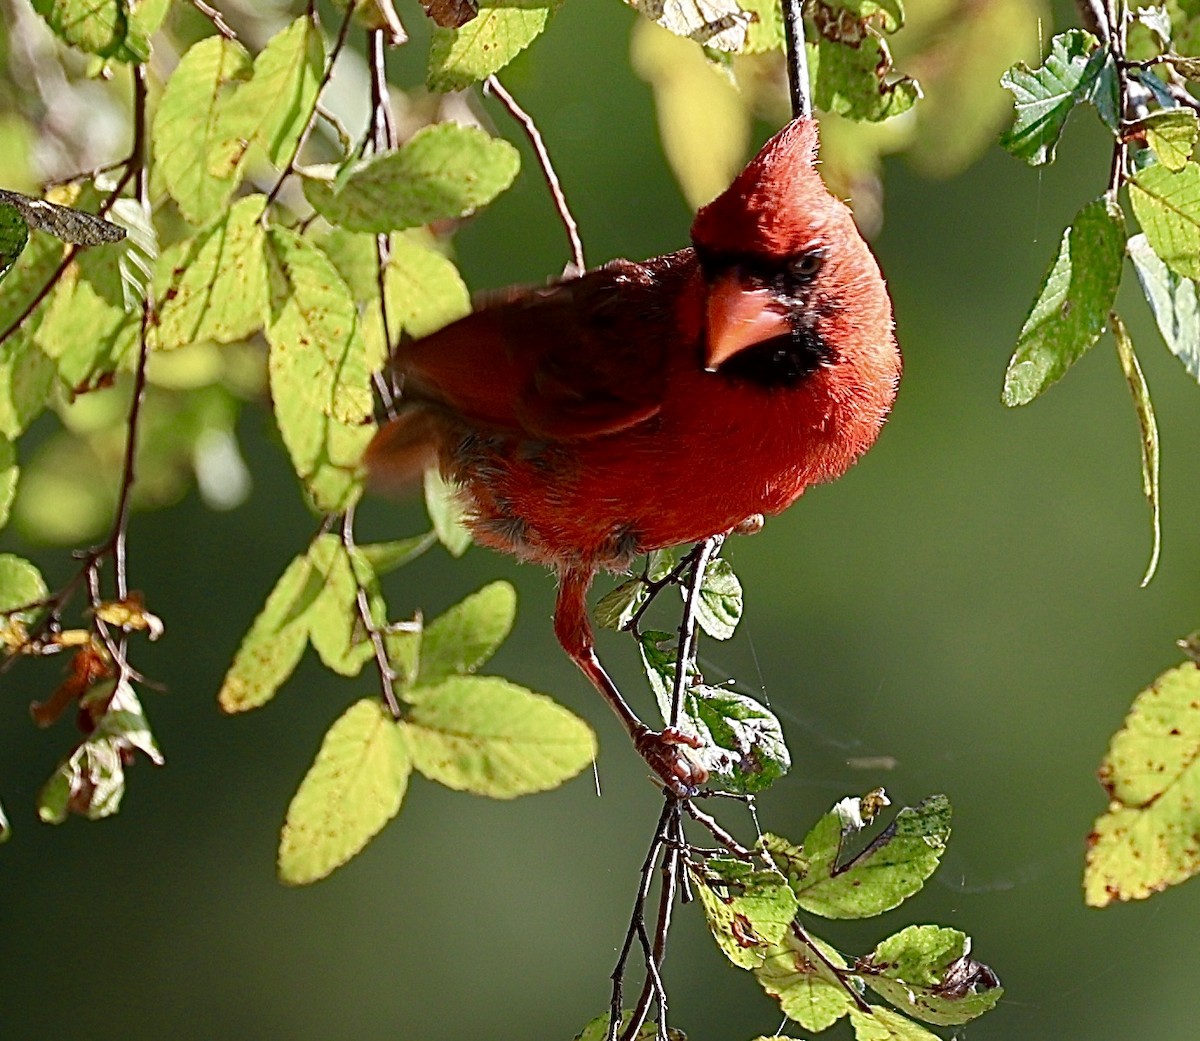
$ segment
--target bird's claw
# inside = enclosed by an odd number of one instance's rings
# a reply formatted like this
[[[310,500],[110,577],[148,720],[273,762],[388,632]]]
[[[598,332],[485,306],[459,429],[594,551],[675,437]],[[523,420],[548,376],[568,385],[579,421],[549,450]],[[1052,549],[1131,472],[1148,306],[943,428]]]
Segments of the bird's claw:
[[[675,727],[667,727],[659,733],[646,728],[635,736],[634,743],[637,751],[672,793],[681,798],[691,797],[708,778],[709,773],[694,757],[687,754],[684,748],[699,749],[704,747],[704,741]]]

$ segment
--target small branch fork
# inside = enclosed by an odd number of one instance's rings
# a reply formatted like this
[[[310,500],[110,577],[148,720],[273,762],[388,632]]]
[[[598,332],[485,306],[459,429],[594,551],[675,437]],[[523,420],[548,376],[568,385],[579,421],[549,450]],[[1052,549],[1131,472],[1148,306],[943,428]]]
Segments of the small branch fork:
[[[131,601],[128,579],[126,542],[132,495],[136,480],[136,458],[145,392],[148,351],[147,335],[154,303],[149,285],[141,304],[137,357],[134,369],[119,490],[112,528],[103,543],[75,555],[82,562],[78,571],[53,596],[5,611],[9,618],[28,611],[46,611],[43,617],[25,637],[21,646],[0,663],[0,674],[8,671],[20,655],[52,655],[77,644],[71,641],[58,642],[64,610],[82,586],[87,589],[94,640],[103,646],[118,684],[133,681],[148,682],[127,660],[127,627],[114,636],[114,627],[96,614],[105,601],[102,592],[102,570],[106,559],[112,559],[115,600],[122,602]],[[147,147],[147,78],[145,65],[133,65],[133,144],[121,178],[102,206],[99,214],[106,214],[124,190],[132,184],[139,204],[148,210],[150,205],[148,171],[145,160]],[[78,253],[78,246],[66,250],[62,262],[53,277],[9,329],[0,335],[0,341],[12,333],[49,293]]]

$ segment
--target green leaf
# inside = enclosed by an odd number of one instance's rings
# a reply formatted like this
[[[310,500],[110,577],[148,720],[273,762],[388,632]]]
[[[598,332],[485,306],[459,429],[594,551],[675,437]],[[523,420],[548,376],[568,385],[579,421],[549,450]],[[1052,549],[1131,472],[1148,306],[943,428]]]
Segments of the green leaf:
[[[364,560],[377,577],[387,574],[403,566],[422,554],[436,542],[436,537],[432,531],[423,535],[382,543],[359,545],[358,549]]]
[[[170,349],[206,340],[224,343],[248,338],[262,326],[267,309],[268,276],[265,255],[265,236],[261,222],[266,197],[254,194],[239,200],[199,235],[162,253],[156,280],[156,297],[159,302],[156,347]]]
[[[8,203],[0,202],[0,279],[1,281],[28,244],[29,228],[24,218],[16,208]]]
[[[718,51],[739,52],[746,48],[747,35],[752,25],[749,5],[733,0],[705,0],[704,4],[675,0],[625,0],[628,4],[643,15],[674,34],[691,40]]]
[[[850,1017],[855,1033],[856,1041],[941,1041],[937,1036],[920,1025],[892,1010],[879,1006],[871,1006],[869,1014],[856,1007],[850,1009]]]
[[[994,1007],[1004,992],[992,971],[970,958],[970,939],[961,931],[930,925],[909,927],[881,942],[866,959],[860,959],[856,967],[867,986],[909,1015],[936,1025],[956,1025],[966,1023]]]
[[[796,860],[780,840],[767,836],[767,848],[786,869],[802,909],[823,917],[839,919],[871,917],[895,907],[920,890],[938,866],[950,833],[950,805],[945,796],[937,795],[899,812],[894,821],[859,854],[844,861],[846,843],[863,824],[847,820],[843,812],[835,811],[825,816],[803,841],[803,860]]]
[[[1181,171],[1190,159],[1200,133],[1200,123],[1195,112],[1189,109],[1178,108],[1153,112],[1140,123],[1147,142],[1163,166],[1174,172]]]
[[[48,302],[43,299],[4,342],[0,355],[0,434],[9,439],[17,438],[44,409],[56,382],[56,366],[36,341],[35,336],[48,310]],[[45,287],[62,259],[62,247],[45,235],[32,236],[31,242],[0,287],[0,331],[5,330],[21,316],[30,303]]]
[[[33,9],[42,16],[53,31],[65,42],[85,52],[127,63],[148,61],[150,54],[150,36],[161,19],[162,0],[139,4],[134,0],[32,0]],[[140,7],[150,7],[152,16],[140,22],[136,15]]]
[[[1150,247],[1144,235],[1135,235],[1128,240],[1127,247],[1144,294],[1167,346],[1182,362],[1193,379],[1200,381],[1200,293],[1195,282],[1174,273],[1162,262]]]
[[[39,570],[30,562],[12,554],[2,553],[0,557],[0,614],[8,615],[13,613],[15,608],[42,600],[48,596],[48,590]],[[40,612],[35,609],[16,613],[16,619],[26,624],[31,624]]]
[[[307,554],[294,558],[276,584],[243,640],[218,694],[219,706],[227,713],[241,712],[261,706],[271,699],[294,670],[303,653],[309,632],[307,614],[321,592],[321,577]]]
[[[709,927],[720,948],[733,964],[751,970],[763,964],[764,950],[781,942],[788,930],[797,909],[797,901],[785,877],[779,871],[756,868],[747,862],[731,858],[710,858],[701,864],[689,864],[689,869],[696,883],[695,889],[705,913]]]
[[[1161,512],[1159,488],[1160,447],[1157,425],[1148,387],[1126,327],[1117,314],[1112,313],[1110,320],[1118,355],[1133,401],[1139,424],[1140,433],[1143,491],[1151,508],[1152,522],[1152,549],[1149,564],[1141,582],[1144,588],[1156,572],[1161,546]]]
[[[278,863],[280,880],[291,885],[303,885],[322,879],[352,858],[399,812],[413,764],[402,729],[376,698],[358,700],[329,728],[314,761],[289,806],[280,841]]]
[[[152,143],[158,171],[184,217],[194,225],[206,224],[225,207],[237,184],[234,167],[229,162],[229,144],[221,126],[224,110],[233,96],[235,86],[249,81],[253,66],[248,52],[238,43],[217,35],[202,40],[187,51],[166,84],[154,117]]]
[[[1176,273],[1190,279],[1200,279],[1200,165],[1187,161],[1179,171],[1174,172],[1161,165],[1153,165],[1137,172],[1128,182],[1130,197],[1134,213],[1155,253]]]
[[[223,163],[210,163],[209,172],[218,177],[226,176],[231,168],[242,161],[248,148],[258,147],[273,165],[280,168],[288,161],[308,124],[316,102],[325,59],[323,39],[312,19],[301,16],[273,37],[255,59],[251,78],[222,106],[215,133],[224,144],[210,155],[224,157]]]
[[[747,12],[754,15],[755,19],[747,28],[745,41],[739,52],[743,54],[755,54],[784,49],[786,39],[781,5],[778,0],[738,0],[740,7]]]
[[[609,1014],[605,1013],[589,1022],[581,1032],[575,1037],[574,1041],[607,1041],[609,1034]],[[659,1041],[661,1036],[655,1021],[647,1019],[631,1041]],[[688,1041],[683,1033],[669,1028],[666,1033],[667,1041]],[[633,1014],[630,1010],[622,1013],[618,1031],[620,1032],[627,1028]]]
[[[1119,285],[1125,241],[1121,211],[1100,198],[1082,209],[1063,236],[1057,257],[1043,280],[1039,293],[1019,334],[1017,346],[1004,378],[1003,403],[1011,407],[1029,403],[1055,382],[1101,337]]]
[[[435,468],[424,473],[424,495],[427,512],[438,539],[453,557],[461,557],[472,543],[471,535],[466,523],[467,512],[456,486],[447,481]]]
[[[471,309],[469,293],[455,265],[448,258],[407,235],[392,235],[390,245],[390,255],[385,274],[385,290],[388,306],[389,330],[395,339],[402,330],[414,338],[423,337],[468,314]],[[370,317],[378,321],[377,307]]]
[[[500,70],[544,31],[550,19],[561,5],[562,0],[481,0],[478,14],[459,29],[435,28],[431,39],[427,84],[430,90],[442,92],[461,90]]]
[[[753,970],[755,977],[766,993],[778,999],[785,1015],[808,1030],[816,1032],[826,1029],[855,1007],[854,995],[834,970],[847,968],[846,961],[839,953],[823,941],[807,934],[794,923],[780,942],[764,951],[762,964]]]
[[[872,0],[835,1],[830,3],[815,3],[809,12],[818,34],[807,45],[809,69],[815,105],[824,111],[862,121],[878,122],[908,111],[922,94],[916,81],[895,70],[884,34],[894,31],[904,21],[900,3],[877,3]]]
[[[323,181],[305,178],[308,201],[330,222],[351,231],[379,233],[425,225],[438,220],[466,217],[491,201],[512,184],[520,165],[519,153],[512,145],[477,128],[446,122],[423,127],[398,150],[380,154],[361,163],[336,188]]]
[[[337,513],[360,493],[359,460],[374,431],[369,421],[373,404],[366,350],[359,326],[357,306],[346,285],[329,260],[315,245],[290,230],[274,227],[268,232],[266,250],[271,293],[270,313],[266,334],[270,347],[268,367],[276,420],[297,473],[306,483],[319,510]]]
[[[320,576],[321,592],[306,613],[310,640],[325,666],[342,676],[356,676],[373,654],[373,648],[360,618],[357,599],[360,580],[369,591],[373,621],[381,625],[386,621],[384,607],[378,593],[376,579],[362,559],[355,570],[341,539],[331,534],[325,534],[314,540],[308,554],[316,574]]]
[[[141,306],[145,291],[146,274],[158,251],[153,229],[144,210],[133,200],[121,200],[121,217],[138,227],[125,243],[108,249],[84,251],[69,265],[51,295],[50,304],[34,336],[45,354],[55,359],[60,377],[70,387],[89,383],[97,376],[131,366],[136,353],[141,324]]]
[[[454,675],[473,673],[492,656],[510,633],[515,618],[517,601],[515,589],[507,581],[497,581],[485,586],[445,612],[426,626],[421,643],[420,662],[417,683],[428,687]]]
[[[1090,33],[1075,29],[1055,36],[1043,65],[1033,70],[1021,61],[1001,77],[1001,84],[1013,92],[1016,112],[1013,127],[1002,136],[1001,143],[1009,152],[1033,165],[1043,165],[1053,161],[1055,149],[1069,115],[1078,103],[1096,100],[1101,81],[1101,74],[1109,57],[1107,52]]]
[[[0,437],[0,529],[7,524],[17,487],[20,471],[17,461],[16,449],[13,443]]]
[[[715,756],[706,756],[705,765],[733,791],[752,793],[763,791],[790,768],[791,762],[780,724],[776,716],[752,698],[724,688],[699,685],[691,687],[684,699],[684,714],[705,744],[725,751]]]
[[[666,651],[662,645],[671,643],[675,638],[675,634],[647,629],[641,635],[639,642],[639,649],[645,673],[664,721],[669,721],[670,717],[676,671],[675,648]]]
[[[724,640],[732,636],[741,617],[744,605],[742,587],[729,562],[721,557],[709,562],[704,575],[697,604],[697,620],[703,631],[715,639]]]
[[[592,612],[593,620],[601,627],[617,630],[621,630],[632,621],[633,617],[649,597],[649,591],[644,581],[639,577],[621,583],[598,601]]]
[[[1084,883],[1086,903],[1100,908],[1116,900],[1141,899],[1200,872],[1200,850],[1194,837],[1200,832],[1200,695],[1200,668],[1190,661],[1164,673],[1136,698],[1120,730],[1115,734],[1098,776],[1112,798],[1108,809],[1097,821],[1089,840]]]
[[[551,699],[499,678],[470,676],[450,678],[434,688],[423,688],[405,726],[415,766],[424,776],[454,789],[497,798],[509,798],[557,787],[594,761],[597,743],[588,725]]]

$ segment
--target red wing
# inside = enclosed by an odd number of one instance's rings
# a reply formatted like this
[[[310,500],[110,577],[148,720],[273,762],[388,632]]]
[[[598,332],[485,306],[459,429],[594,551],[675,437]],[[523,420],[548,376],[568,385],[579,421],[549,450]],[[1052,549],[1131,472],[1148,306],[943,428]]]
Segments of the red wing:
[[[671,338],[678,288],[692,267],[690,250],[641,264],[618,260],[577,278],[545,287],[506,290],[484,301],[472,314],[429,336],[400,348],[395,364],[404,377],[406,396],[442,403],[473,423],[557,440],[586,438],[621,430],[654,416],[662,405],[665,373],[664,356]]]

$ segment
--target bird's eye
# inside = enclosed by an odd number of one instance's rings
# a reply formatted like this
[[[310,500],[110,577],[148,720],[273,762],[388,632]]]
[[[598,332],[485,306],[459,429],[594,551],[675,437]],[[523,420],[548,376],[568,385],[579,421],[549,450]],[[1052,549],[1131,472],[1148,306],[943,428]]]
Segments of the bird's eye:
[[[824,251],[820,249],[813,249],[792,258],[788,263],[788,270],[791,276],[800,281],[809,281],[817,274],[824,262]]]

